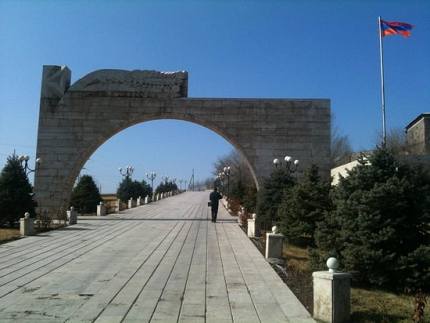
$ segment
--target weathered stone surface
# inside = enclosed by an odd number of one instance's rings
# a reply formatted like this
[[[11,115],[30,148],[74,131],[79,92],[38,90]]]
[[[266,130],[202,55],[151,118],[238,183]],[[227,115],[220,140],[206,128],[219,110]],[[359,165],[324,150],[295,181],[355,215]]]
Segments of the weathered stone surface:
[[[314,316],[315,318],[324,322],[335,323],[346,323],[350,322],[350,287],[351,275],[347,273],[335,272],[321,271],[313,273]]]
[[[187,91],[188,73],[184,71],[178,72],[166,72],[150,71],[146,70],[142,71],[136,70],[132,71],[108,69],[92,72],[76,82],[68,91],[87,92],[97,92],[112,95],[147,98],[178,98],[187,96]]]
[[[30,215],[27,211],[22,219],[21,217],[20,220],[20,234],[23,236],[29,236],[34,235],[34,219],[30,218]]]
[[[255,226],[256,226],[255,219],[248,219],[247,222],[247,234],[249,238],[254,238],[256,233]]]
[[[68,224],[71,225],[77,224],[77,217],[78,215],[74,207],[70,207],[70,210],[67,211],[67,216]]]
[[[55,213],[68,204],[72,188],[79,171],[94,152],[110,137],[126,128],[142,122],[161,119],[173,119],[189,121],[212,130],[230,142],[244,157],[258,186],[259,182],[272,171],[272,159],[282,157],[288,154],[301,161],[298,175],[313,163],[319,166],[323,175],[329,178],[330,134],[330,101],[321,99],[316,100],[262,99],[207,99],[179,98],[150,98],[117,95],[115,82],[108,86],[109,91],[92,90],[91,80],[95,79],[99,72],[95,72],[90,78],[85,77],[69,88],[59,100],[53,100],[42,97],[40,106],[37,155],[45,161],[50,160],[54,163],[42,163],[35,173],[35,191],[39,204]],[[171,79],[166,75],[165,80]]]
[[[58,99],[62,97],[70,85],[71,79],[71,71],[65,66],[52,66],[48,65],[43,67],[41,98],[51,98]]]
[[[100,203],[101,204],[97,205],[97,216],[105,216],[106,214],[106,206],[102,203],[104,202],[100,202]]]
[[[278,259],[282,258],[283,245],[284,237],[282,234],[274,233],[266,233],[266,241],[265,258],[269,259],[270,258],[278,258]]]
[[[104,217],[81,217],[77,225],[0,245],[1,264],[0,269],[0,322],[160,322],[265,322],[269,323],[298,322],[314,322],[310,315],[247,237],[224,208],[220,207],[217,224],[210,222],[206,204],[210,192],[188,192],[159,202]]]

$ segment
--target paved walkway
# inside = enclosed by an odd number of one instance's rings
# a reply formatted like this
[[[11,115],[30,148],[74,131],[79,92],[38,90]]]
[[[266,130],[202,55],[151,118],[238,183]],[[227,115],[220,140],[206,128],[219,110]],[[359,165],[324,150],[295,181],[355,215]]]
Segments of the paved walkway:
[[[238,226],[235,218],[231,217],[220,207],[219,222],[215,224],[209,220],[208,192],[189,192],[104,218],[80,219],[78,225],[22,239],[0,246],[0,322],[250,322],[313,322],[306,310],[267,263],[259,252]]]

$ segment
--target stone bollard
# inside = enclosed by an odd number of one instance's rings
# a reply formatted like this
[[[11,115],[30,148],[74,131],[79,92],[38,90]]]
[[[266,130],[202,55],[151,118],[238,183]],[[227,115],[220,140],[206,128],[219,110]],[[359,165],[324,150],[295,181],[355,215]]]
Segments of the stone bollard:
[[[71,205],[70,210],[67,211],[67,216],[68,224],[71,225],[77,224],[77,212],[75,211],[73,205],[72,207]]]
[[[119,199],[117,199],[115,203],[115,212],[118,213],[121,211],[121,200]]]
[[[160,199],[160,193],[156,195],[156,201],[159,201]]]
[[[153,193],[151,201],[156,201],[156,195],[157,194]]]
[[[130,209],[134,207],[134,203],[133,198],[130,198],[128,201],[128,209]]]
[[[240,207],[240,210],[238,214],[238,220],[237,218],[239,226],[243,226],[243,225],[242,221],[244,216],[245,216],[245,209],[244,207]]]
[[[248,219],[247,222],[248,226],[247,227],[247,233],[248,237],[253,238],[255,237],[255,231],[256,213],[252,214],[252,219]]]
[[[272,233],[266,233],[266,241],[265,258],[268,259],[281,259],[282,257],[283,246],[284,236],[280,233],[278,233],[278,229],[277,226],[273,226],[272,229]]]
[[[97,204],[97,216],[105,216],[106,214],[106,208],[104,204],[102,203],[104,202],[100,202],[98,206]]]
[[[146,196],[144,202],[144,204],[148,204],[149,202],[149,196]]]
[[[24,218],[20,218],[20,234],[23,236],[29,236],[34,235],[34,222],[32,218],[30,218],[30,215],[27,211],[24,216]]]
[[[328,258],[327,263],[328,271],[313,272],[313,287],[314,309],[314,318],[324,322],[333,323],[345,323],[350,321],[350,287],[351,275],[348,273],[337,272],[338,262],[336,258]]]
[[[141,196],[139,196],[136,201],[136,206],[140,206],[142,202],[140,201],[142,200]]]

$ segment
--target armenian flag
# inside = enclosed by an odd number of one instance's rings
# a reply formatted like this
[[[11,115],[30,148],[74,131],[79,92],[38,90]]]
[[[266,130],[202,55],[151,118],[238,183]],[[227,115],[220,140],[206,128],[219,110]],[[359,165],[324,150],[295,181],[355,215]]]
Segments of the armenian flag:
[[[409,37],[411,34],[410,30],[415,26],[412,25],[407,23],[399,22],[391,22],[385,21],[381,19],[380,21],[381,25],[381,35],[384,36],[397,35],[401,35],[405,37]]]

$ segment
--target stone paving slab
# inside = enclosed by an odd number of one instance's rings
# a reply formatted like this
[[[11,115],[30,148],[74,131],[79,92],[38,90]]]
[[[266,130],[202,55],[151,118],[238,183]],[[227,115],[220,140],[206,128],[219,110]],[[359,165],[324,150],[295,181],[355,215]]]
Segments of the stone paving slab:
[[[221,207],[216,225],[210,221],[210,211],[207,206],[208,192],[188,192],[180,195],[104,217],[81,217],[77,225],[0,245],[0,322],[199,322],[314,322],[308,312],[278,276],[237,224],[236,218],[232,217]]]

